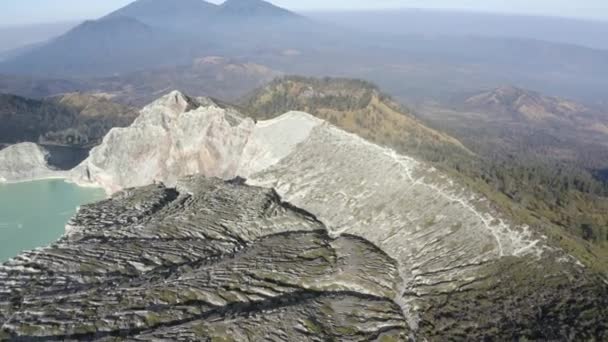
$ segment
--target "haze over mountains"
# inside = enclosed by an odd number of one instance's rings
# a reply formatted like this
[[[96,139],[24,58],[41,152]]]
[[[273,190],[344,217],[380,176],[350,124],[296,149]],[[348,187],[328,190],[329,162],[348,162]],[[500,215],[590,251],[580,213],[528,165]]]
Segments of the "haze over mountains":
[[[0,27],[0,60],[9,57],[4,55],[7,54],[12,55],[17,52],[12,50],[30,47],[32,44],[43,43],[50,39],[63,34],[75,26],[79,24],[79,22],[73,22],[62,22],[46,24],[37,24],[16,26]]]
[[[48,79],[10,75],[1,75],[0,80],[0,92],[14,94],[29,98],[40,98],[61,96],[66,93],[85,92],[110,96],[115,101],[129,105],[142,106],[150,102],[170,89],[183,89],[198,96],[209,96],[229,100],[235,100],[270,81],[283,73],[260,64],[248,62],[244,62],[234,59],[217,56],[207,56],[200,58],[196,58],[190,64],[162,67],[133,72],[115,76],[91,78],[65,79],[56,78]]]
[[[539,41],[516,35],[470,35],[466,32],[448,36],[438,31],[422,32],[414,31],[374,32],[373,25],[345,28],[337,22],[326,22],[301,16],[259,0],[230,0],[220,6],[199,1],[139,0],[98,20],[87,22],[47,44],[22,53],[0,64],[0,73],[35,76],[39,78],[59,78],[119,76],[138,71],[177,66],[190,65],[194,59],[210,56],[237,58],[240,63],[255,63],[284,73],[320,76],[343,76],[369,79],[379,84],[401,100],[444,98],[463,91],[475,91],[503,84],[514,84],[552,94],[576,98],[595,105],[605,105],[607,79],[598,76],[608,72],[608,52],[574,45]],[[601,28],[589,31],[602,33]]]
[[[140,0],[100,19],[87,21],[45,45],[34,49],[6,62],[6,71],[36,75],[73,76],[110,75],[141,70],[147,68],[190,63],[193,58],[230,52],[238,52],[241,45],[250,49],[272,28],[285,27],[297,24],[301,18],[297,15],[259,0],[230,0],[219,6],[199,0],[178,1],[160,0]],[[248,34],[243,37],[242,30]]]
[[[493,13],[473,12],[451,10],[397,9],[388,11],[352,11],[310,12],[306,14],[312,18],[329,22],[333,22],[341,26],[387,34],[410,34],[464,36],[493,37],[531,39],[583,46],[590,48],[608,50],[608,43],[605,38],[608,33],[608,21],[574,19],[562,17],[550,17]]]

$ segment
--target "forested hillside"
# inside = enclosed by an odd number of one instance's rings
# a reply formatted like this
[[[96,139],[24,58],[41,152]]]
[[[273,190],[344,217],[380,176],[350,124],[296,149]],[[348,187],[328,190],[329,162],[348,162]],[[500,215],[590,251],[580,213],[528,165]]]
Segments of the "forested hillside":
[[[27,141],[55,145],[85,147],[89,147],[98,143],[112,127],[128,126],[135,118],[138,112],[132,108],[117,104],[103,97],[74,93],[48,99],[40,100],[29,99],[12,95],[0,95],[0,143],[10,144]]]
[[[276,80],[265,87],[258,89],[241,101],[241,105],[253,117],[260,120],[273,118],[291,110],[303,111],[314,115],[348,131],[380,145],[390,146],[400,151],[408,151],[416,155],[433,154],[448,150],[457,155],[472,155],[459,141],[448,135],[425,126],[406,108],[399,104],[373,84],[362,80],[327,78],[322,79],[293,76],[288,76]]]

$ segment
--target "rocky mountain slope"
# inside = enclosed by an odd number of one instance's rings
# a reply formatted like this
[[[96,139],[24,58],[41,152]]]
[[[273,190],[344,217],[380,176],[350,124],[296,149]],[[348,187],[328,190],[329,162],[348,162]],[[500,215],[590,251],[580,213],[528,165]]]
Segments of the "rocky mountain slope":
[[[60,145],[85,147],[97,144],[112,127],[128,126],[139,113],[130,107],[115,103],[102,96],[76,93],[70,93],[60,96],[39,100],[29,99],[11,95],[0,95],[0,136],[3,143],[15,143],[25,141]]]
[[[0,267],[0,339],[25,340],[173,340],[254,341],[267,340],[298,341],[313,340],[398,341],[406,339],[409,330],[401,309],[393,300],[400,288],[396,262],[368,241],[349,235],[330,237],[323,224],[310,214],[283,202],[273,190],[246,186],[240,183],[190,177],[180,181],[175,189],[154,185],[123,192],[106,201],[83,207],[71,221],[67,235],[51,247],[23,254]]]
[[[292,112],[270,120],[257,122],[244,118],[233,108],[220,106],[207,99],[192,99],[176,91],[146,107],[131,127],[113,129],[85,162],[73,172],[79,182],[99,184],[111,192],[161,181],[170,186],[177,184],[180,177],[195,173],[229,179],[238,176],[247,178],[247,184],[274,188],[283,199],[315,215],[325,225],[330,237],[337,238],[347,233],[368,240],[394,260],[400,280],[391,299],[400,309],[411,335],[420,339],[443,340],[448,338],[489,339],[606,339],[608,317],[605,304],[607,287],[602,278],[589,271],[573,257],[544,238],[541,231],[516,224],[484,198],[461,185],[427,164],[363,140],[306,113]],[[190,216],[184,215],[181,222],[190,226]]]

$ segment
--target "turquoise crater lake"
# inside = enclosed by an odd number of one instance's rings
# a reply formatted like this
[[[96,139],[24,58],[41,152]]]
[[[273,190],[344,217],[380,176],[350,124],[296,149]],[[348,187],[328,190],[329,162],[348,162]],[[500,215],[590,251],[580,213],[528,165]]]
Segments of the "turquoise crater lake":
[[[9,184],[0,184],[0,262],[4,262],[13,257],[17,256],[20,252],[50,245],[64,234],[66,224],[72,216],[76,213],[77,207],[83,204],[91,203],[105,198],[104,190],[93,188],[83,188],[59,179]]]

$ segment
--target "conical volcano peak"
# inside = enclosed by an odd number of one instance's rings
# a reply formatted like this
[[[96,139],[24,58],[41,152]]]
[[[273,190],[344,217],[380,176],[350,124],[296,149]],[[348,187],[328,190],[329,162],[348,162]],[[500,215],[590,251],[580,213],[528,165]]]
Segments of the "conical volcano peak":
[[[126,16],[135,18],[164,16],[169,17],[175,15],[185,15],[183,14],[193,15],[200,14],[212,11],[218,7],[217,5],[200,0],[138,0],[108,15],[107,17]]]
[[[263,0],[226,0],[220,7],[220,11],[224,14],[254,16],[265,16],[269,17],[276,16],[297,16],[296,14]]]

